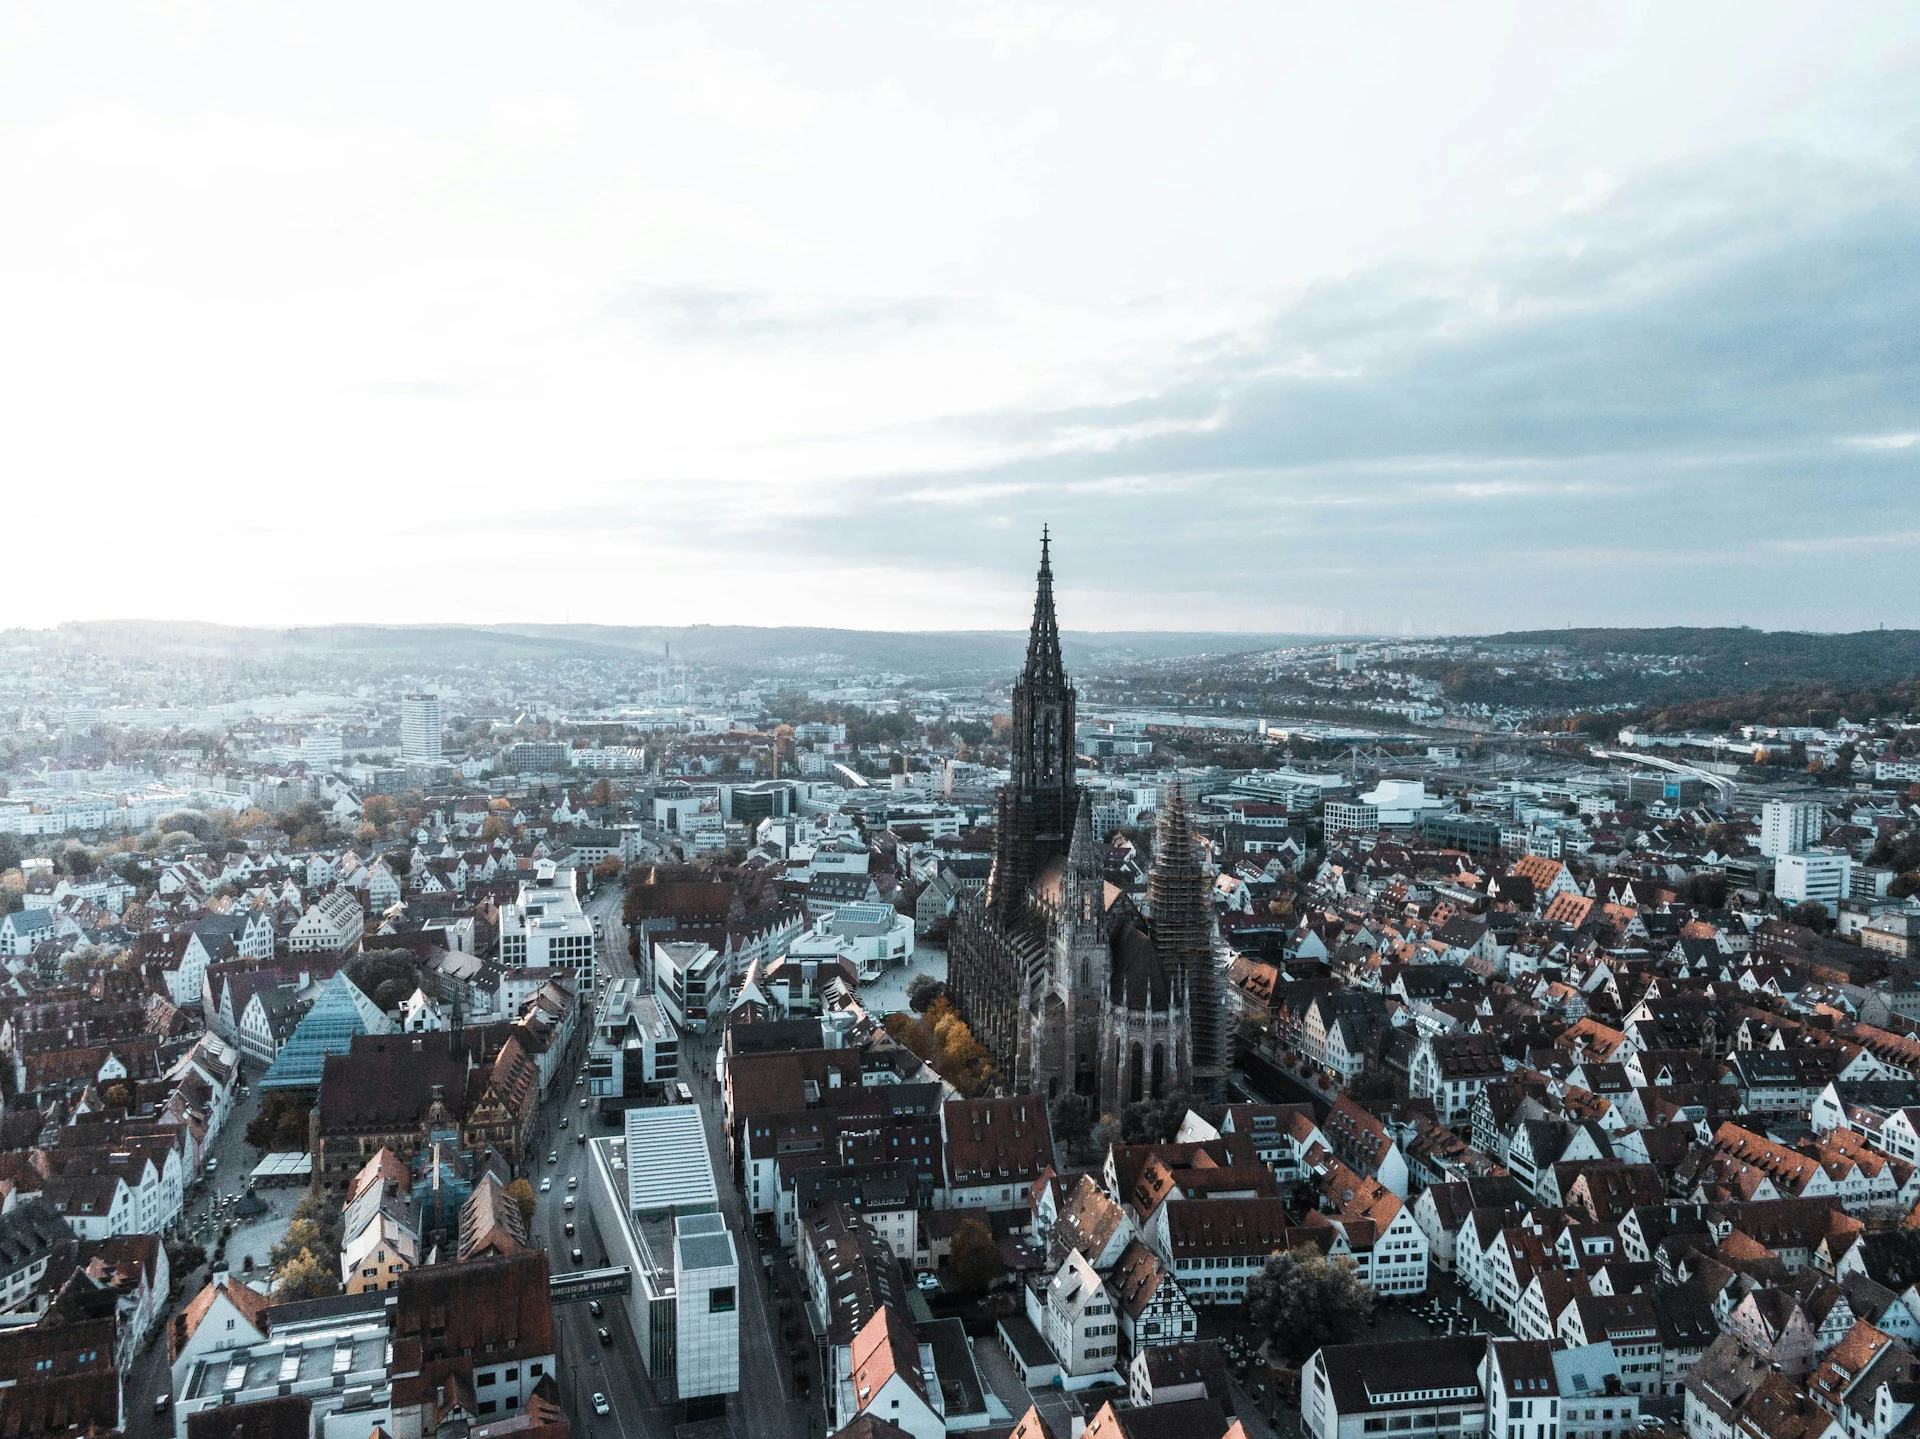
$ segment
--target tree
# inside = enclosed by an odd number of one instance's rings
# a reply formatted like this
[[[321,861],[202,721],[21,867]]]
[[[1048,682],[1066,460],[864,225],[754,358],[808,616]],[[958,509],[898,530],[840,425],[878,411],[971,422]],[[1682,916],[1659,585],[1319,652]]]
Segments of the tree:
[[[969,1097],[984,1092],[995,1074],[989,1055],[945,997],[934,1000],[924,1015],[917,1020],[903,1011],[887,1014],[883,1024],[890,1036],[920,1057],[960,1092]]]
[[[412,951],[393,949],[365,950],[347,965],[348,978],[382,1010],[392,1010],[402,1005],[420,984],[420,969]]]
[[[1271,1256],[1260,1273],[1248,1280],[1246,1314],[1249,1321],[1270,1339],[1273,1350],[1297,1366],[1323,1346],[1351,1342],[1367,1328],[1372,1316],[1375,1293],[1356,1278],[1350,1260],[1329,1258],[1308,1247]]]
[[[1789,917],[1794,923],[1802,925],[1818,934],[1826,934],[1833,926],[1833,920],[1823,903],[1816,901],[1809,901],[1793,907],[1789,912]]]
[[[156,828],[164,834],[174,832],[186,832],[192,840],[206,841],[219,836],[219,825],[203,811],[196,809],[184,809],[170,813],[157,821]]]
[[[293,1219],[278,1242],[274,1244],[270,1252],[270,1259],[277,1272],[303,1253],[320,1251],[323,1247],[324,1237],[318,1224],[311,1219],[302,1217]]]
[[[366,798],[362,806],[362,816],[366,822],[377,827],[383,832],[394,822],[398,813],[396,804],[390,796],[383,794],[373,794]]]
[[[1123,1143],[1155,1143],[1171,1141],[1191,1105],[1191,1097],[1183,1090],[1172,1090],[1157,1098],[1151,1098],[1129,1104],[1121,1116]]]
[[[517,1206],[526,1222],[531,1225],[537,1210],[538,1200],[530,1181],[523,1177],[512,1182],[504,1192]]]
[[[613,804],[616,798],[615,788],[607,778],[601,778],[592,785],[587,794],[588,803],[595,806],[607,806]]]
[[[1083,1147],[1091,1137],[1098,1116],[1093,1100],[1076,1093],[1062,1094],[1054,1104],[1051,1115],[1053,1133],[1056,1140],[1072,1148]]]
[[[507,821],[498,814],[490,814],[483,823],[480,836],[483,842],[490,843],[506,837],[510,833]]]
[[[340,1292],[340,1282],[335,1264],[310,1250],[303,1250],[276,1267],[276,1280],[273,1292],[275,1299],[281,1302],[329,1297]]]
[[[1723,908],[1726,899],[1727,885],[1725,875],[1709,871],[1701,871],[1688,876],[1681,886],[1680,897],[1687,903],[1710,909]]]
[[[988,1225],[982,1219],[968,1218],[955,1231],[948,1257],[949,1268],[957,1284],[964,1292],[979,1293],[989,1288],[1006,1273],[1006,1266]]]
[[[23,849],[18,839],[12,833],[0,833],[0,873],[20,868],[24,856]]]
[[[309,1142],[310,1096],[284,1093],[264,1095],[259,1111],[247,1125],[243,1136],[248,1144],[261,1151],[305,1151]]]
[[[928,972],[916,973],[906,989],[909,1007],[916,1013],[924,1014],[935,1001],[947,997],[946,984]]]

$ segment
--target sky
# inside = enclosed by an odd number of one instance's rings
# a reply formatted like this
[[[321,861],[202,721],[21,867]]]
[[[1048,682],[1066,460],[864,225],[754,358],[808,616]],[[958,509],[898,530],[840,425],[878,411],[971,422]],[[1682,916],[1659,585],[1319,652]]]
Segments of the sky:
[[[276,625],[339,622],[806,623],[864,628],[1019,628],[1029,615],[1039,527],[1050,524],[1066,628],[1463,633],[1576,624],[1735,624],[1816,630],[1920,625],[1920,6],[1906,3],[1079,4],[618,0],[365,4],[349,0],[0,0],[0,526],[0,627],[122,616]]]

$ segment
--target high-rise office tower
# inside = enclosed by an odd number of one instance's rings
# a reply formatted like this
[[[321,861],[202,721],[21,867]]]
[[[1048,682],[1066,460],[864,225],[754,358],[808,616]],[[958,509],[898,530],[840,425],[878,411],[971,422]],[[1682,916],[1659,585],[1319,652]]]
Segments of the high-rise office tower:
[[[436,694],[418,693],[405,695],[402,700],[401,725],[402,760],[410,763],[437,764],[443,761],[442,740],[443,714],[441,698]]]

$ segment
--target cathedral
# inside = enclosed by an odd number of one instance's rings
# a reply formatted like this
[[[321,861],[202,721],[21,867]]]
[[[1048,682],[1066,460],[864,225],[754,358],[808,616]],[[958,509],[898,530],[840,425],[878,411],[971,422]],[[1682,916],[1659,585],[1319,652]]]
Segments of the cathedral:
[[[1169,786],[1159,806],[1145,916],[1102,872],[1103,837],[1095,832],[1089,796],[1076,783],[1075,692],[1064,671],[1053,596],[1049,541],[1043,534],[1035,607],[1023,673],[1013,686],[1010,777],[998,796],[994,863],[985,892],[967,897],[955,913],[949,948],[949,992],[1013,1092],[1086,1096],[1102,1115],[1115,1115],[1128,1103],[1178,1090],[1212,1093],[1225,1078],[1217,966],[1214,955],[1211,892],[1178,785]]]

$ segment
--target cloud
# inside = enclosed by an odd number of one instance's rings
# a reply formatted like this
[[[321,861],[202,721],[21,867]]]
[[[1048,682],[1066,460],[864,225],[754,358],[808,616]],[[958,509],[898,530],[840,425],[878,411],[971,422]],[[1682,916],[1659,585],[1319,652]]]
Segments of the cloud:
[[[954,306],[941,297],[814,297],[775,295],[766,291],[694,284],[631,287],[613,298],[606,307],[610,317],[637,322],[669,341],[694,344],[751,343],[849,342],[928,326],[946,317]]]
[[[1647,620],[1865,624],[1894,598],[1911,613],[1920,534],[1901,523],[1920,482],[1920,187],[1912,167],[1842,170],[1751,153],[1646,177],[1524,239],[1457,268],[1378,267],[1314,289],[1164,370],[1164,385],[1105,404],[953,417],[939,431],[969,437],[986,458],[953,471],[892,476],[845,490],[839,514],[914,498],[941,505],[942,523],[896,539],[935,564],[943,552],[977,565],[1000,553],[1011,576],[1028,564],[996,522],[1012,517],[1014,534],[1055,523],[1062,569],[1109,588],[1124,574],[1148,592],[1207,578],[1217,605],[1307,602],[1303,588],[1358,587],[1338,602],[1349,615],[1421,613],[1434,628],[1481,629],[1526,616],[1546,573],[1555,611]],[[1518,567],[1534,576],[1516,593],[1500,577]]]

